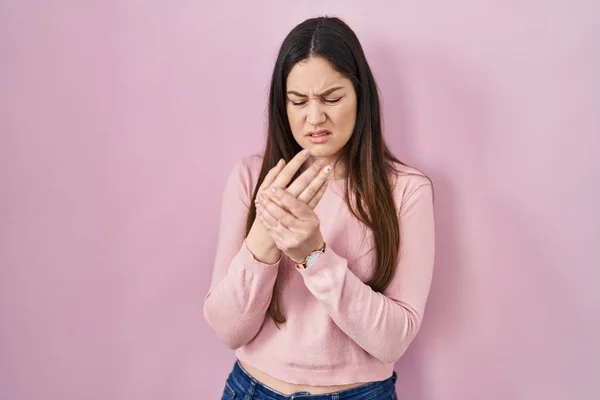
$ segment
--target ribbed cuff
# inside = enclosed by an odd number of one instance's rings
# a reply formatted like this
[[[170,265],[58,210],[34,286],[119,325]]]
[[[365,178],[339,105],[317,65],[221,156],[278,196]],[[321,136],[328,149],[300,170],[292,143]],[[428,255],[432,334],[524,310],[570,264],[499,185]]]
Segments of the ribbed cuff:
[[[240,260],[245,265],[259,266],[263,268],[274,267],[278,266],[281,260],[281,255],[275,263],[269,264],[257,260],[247,246],[246,241],[244,241],[241,250],[239,254]]]
[[[297,269],[301,275],[308,289],[319,299],[323,300],[331,293],[333,289],[339,288],[344,282],[344,277],[347,272],[347,260],[336,254],[329,246],[322,256],[309,267],[305,269]]]

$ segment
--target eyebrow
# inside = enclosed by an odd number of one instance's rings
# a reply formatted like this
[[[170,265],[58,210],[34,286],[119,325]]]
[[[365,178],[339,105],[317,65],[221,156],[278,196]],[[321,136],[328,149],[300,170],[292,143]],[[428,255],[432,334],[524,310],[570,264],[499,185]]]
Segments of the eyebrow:
[[[338,90],[343,89],[343,87],[341,86],[337,86],[327,90],[322,93],[317,95],[317,96],[321,97],[326,96]],[[291,94],[300,97],[308,97],[307,95],[294,91],[287,91],[287,94]]]

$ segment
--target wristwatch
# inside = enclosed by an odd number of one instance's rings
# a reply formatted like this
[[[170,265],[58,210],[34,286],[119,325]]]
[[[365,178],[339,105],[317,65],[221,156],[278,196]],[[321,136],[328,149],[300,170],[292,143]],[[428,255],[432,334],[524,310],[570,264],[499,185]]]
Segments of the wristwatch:
[[[324,253],[326,248],[326,244],[324,242],[323,245],[318,249],[312,252],[307,256],[305,258],[302,262],[296,262],[296,267],[300,269],[305,269],[316,262]]]

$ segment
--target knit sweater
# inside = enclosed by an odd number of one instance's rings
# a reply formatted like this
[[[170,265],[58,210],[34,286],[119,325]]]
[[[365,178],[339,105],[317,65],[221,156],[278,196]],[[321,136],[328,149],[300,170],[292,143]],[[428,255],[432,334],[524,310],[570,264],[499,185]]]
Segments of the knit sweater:
[[[300,269],[284,254],[276,264],[268,265],[255,259],[245,244],[246,219],[260,170],[262,157],[252,156],[240,161],[230,174],[223,197],[218,245],[211,284],[204,303],[204,316],[220,340],[235,351],[238,359],[278,379],[295,384],[320,386],[339,385],[382,380],[391,376],[394,364],[403,354],[419,330],[431,283],[434,259],[434,215],[431,182],[416,170],[399,164],[400,174],[391,178],[400,231],[400,251],[395,273],[390,283],[382,293],[374,292],[366,283],[375,271],[375,255],[372,232],[351,213],[344,199],[345,179],[331,180],[322,198],[314,210],[320,221],[320,228],[327,247],[324,255],[307,269]],[[266,313],[274,290],[278,292],[280,308],[287,321],[279,328]]]

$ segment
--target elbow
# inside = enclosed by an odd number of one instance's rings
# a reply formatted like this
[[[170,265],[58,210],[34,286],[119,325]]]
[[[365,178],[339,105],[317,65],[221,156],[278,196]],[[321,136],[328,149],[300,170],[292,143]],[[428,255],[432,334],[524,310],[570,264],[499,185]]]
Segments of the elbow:
[[[385,345],[376,350],[372,355],[382,362],[385,363],[395,363],[403,356],[418,333],[420,326],[420,322],[415,321],[414,323],[409,325],[402,333],[389,338],[385,341]]]
[[[238,335],[233,335],[229,333],[219,332],[215,331],[218,339],[227,347],[232,350],[236,350],[246,344],[248,342]]]
[[[240,321],[234,321],[221,318],[210,311],[205,303],[203,312],[205,320],[216,335],[219,341],[223,343],[228,349],[236,350],[249,342],[254,336],[249,336],[250,330],[245,328],[238,323]]]
[[[383,363],[392,364],[396,362],[401,358],[408,348],[411,341],[405,338],[401,341],[396,341],[385,348],[381,349],[377,353],[372,355]]]

